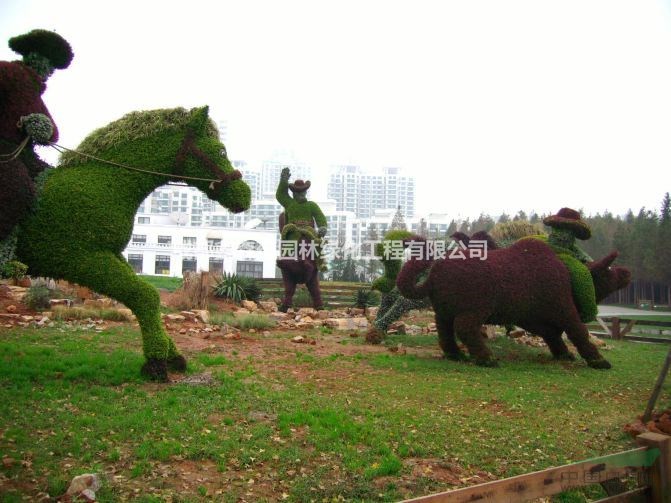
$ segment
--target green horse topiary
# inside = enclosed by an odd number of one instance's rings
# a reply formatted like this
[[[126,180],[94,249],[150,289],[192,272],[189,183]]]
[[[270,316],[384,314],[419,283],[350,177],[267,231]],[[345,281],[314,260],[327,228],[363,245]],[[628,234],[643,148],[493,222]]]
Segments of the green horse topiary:
[[[157,290],[136,275],[121,254],[131,237],[135,213],[142,202],[153,190],[171,180],[188,182],[233,212],[239,212],[248,208],[251,198],[250,190],[230,164],[214,124],[208,117],[208,108],[187,110],[181,108],[131,113],[88,136],[77,149],[85,155],[69,152],[62,157],[60,167],[45,172],[35,209],[20,227],[17,247],[18,257],[29,266],[31,274],[69,280],[120,301],[133,311],[140,324],[146,361],[141,371],[144,375],[154,380],[167,381],[167,369],[185,371],[186,363],[162,325]]]

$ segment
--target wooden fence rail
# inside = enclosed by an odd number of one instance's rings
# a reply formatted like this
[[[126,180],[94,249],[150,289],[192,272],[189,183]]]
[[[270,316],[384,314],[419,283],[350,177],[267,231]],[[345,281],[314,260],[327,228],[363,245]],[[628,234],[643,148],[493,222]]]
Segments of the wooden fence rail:
[[[638,321],[647,326],[660,327],[660,331],[665,328],[671,330],[671,322],[667,321],[650,321],[643,319],[632,319],[624,317],[610,316],[600,316],[595,320],[605,332],[592,332],[596,335],[605,335],[611,338],[619,340],[623,339],[646,342],[662,342],[671,343],[671,337],[654,337],[634,335],[629,334]]]
[[[635,449],[585,461],[514,477],[407,500],[403,503],[520,503],[538,498],[553,496],[567,490],[595,484],[602,484],[634,473],[638,475],[638,487],[634,489],[602,499],[595,503],[629,503],[641,501],[655,503],[671,503],[671,437],[654,433],[645,433],[637,436],[637,442],[641,447]]]

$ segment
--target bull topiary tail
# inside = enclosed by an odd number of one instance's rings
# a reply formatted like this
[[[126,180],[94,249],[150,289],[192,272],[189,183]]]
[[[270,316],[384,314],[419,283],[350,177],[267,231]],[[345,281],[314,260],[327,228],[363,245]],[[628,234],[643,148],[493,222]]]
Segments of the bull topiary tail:
[[[428,278],[421,283],[417,283],[421,276],[427,273],[433,262],[426,260],[409,260],[402,268],[397,277],[396,285],[403,296],[408,299],[421,299],[428,296],[429,292],[429,286],[430,280]]]

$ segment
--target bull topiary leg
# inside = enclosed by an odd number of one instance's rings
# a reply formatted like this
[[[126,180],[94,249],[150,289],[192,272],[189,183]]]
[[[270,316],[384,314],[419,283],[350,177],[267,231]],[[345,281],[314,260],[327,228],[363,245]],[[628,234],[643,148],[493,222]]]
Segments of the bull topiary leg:
[[[600,369],[610,369],[611,365],[599,352],[596,346],[590,342],[588,328],[577,319],[566,327],[566,332],[569,339],[577,349],[581,357],[585,359],[588,365],[593,368]],[[576,318],[578,316],[576,312]]]
[[[445,355],[449,359],[457,361],[466,360],[467,358],[465,354],[460,349],[456,341],[454,330],[454,319],[436,314],[436,323],[438,332],[439,344]]]
[[[323,309],[323,303],[320,288],[318,271],[315,270],[311,275],[311,279],[306,282],[306,286],[311,297],[313,302],[314,309],[319,310]]]
[[[186,362],[164,330],[160,315],[160,299],[156,289],[139,278],[123,258],[108,251],[98,251],[84,254],[81,258],[74,259],[73,268],[70,275],[63,275],[67,279],[87,287],[97,292],[108,296],[126,305],[136,316],[140,325],[143,341],[143,350],[146,361],[142,368],[142,373],[150,379],[165,382],[169,379],[167,375],[168,361],[175,369],[184,370]]]
[[[282,277],[284,289],[284,297],[278,311],[287,312],[290,307],[292,307],[293,299],[296,290],[297,284],[291,277],[289,273],[282,270]]]
[[[570,361],[575,360],[575,358],[562,339],[563,330],[551,326],[539,325],[526,327],[529,331],[543,338],[551,352],[553,356],[556,360],[563,360]]]
[[[498,364],[485,342],[480,330],[483,322],[487,317],[483,317],[479,316],[475,313],[467,313],[456,316],[454,324],[454,329],[459,338],[466,346],[472,358],[474,358],[477,365],[491,367],[496,367]]]

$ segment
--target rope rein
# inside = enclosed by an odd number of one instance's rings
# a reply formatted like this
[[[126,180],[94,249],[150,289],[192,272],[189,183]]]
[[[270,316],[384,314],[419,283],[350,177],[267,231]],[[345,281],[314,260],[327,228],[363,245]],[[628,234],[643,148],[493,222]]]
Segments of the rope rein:
[[[100,158],[95,156],[59,145],[53,142],[49,142],[49,145],[60,153],[66,151],[90,158],[91,159],[106,164],[122,168],[128,170],[154,175],[163,176],[170,178],[175,178],[208,182],[215,183],[219,183],[224,180],[195,177],[168,173],[163,173],[134,167]]]
[[[21,153],[28,143],[30,139],[29,137],[26,137],[19,145],[15,150],[9,153],[5,154],[0,154],[0,164],[8,163],[16,159]]]

